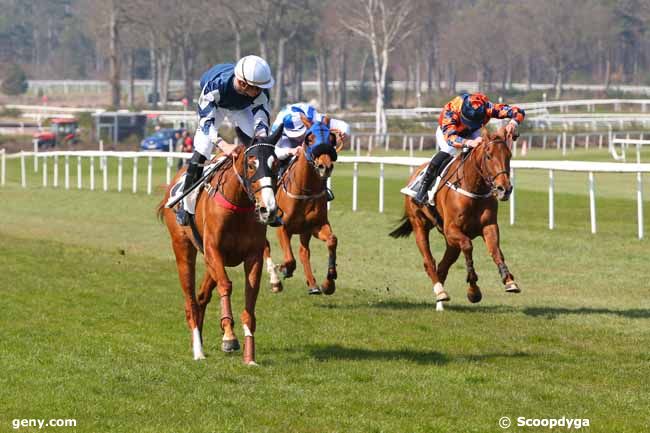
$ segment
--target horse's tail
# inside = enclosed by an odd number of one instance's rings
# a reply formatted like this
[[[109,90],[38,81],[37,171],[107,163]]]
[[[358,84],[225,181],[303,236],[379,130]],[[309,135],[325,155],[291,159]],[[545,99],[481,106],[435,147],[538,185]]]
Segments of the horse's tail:
[[[399,222],[401,222],[399,226],[389,233],[390,236],[394,238],[408,237],[412,233],[413,229],[411,222],[408,216],[404,215]]]
[[[166,195],[161,202],[158,205],[156,209],[157,216],[160,221],[163,222],[165,206],[167,197]]]

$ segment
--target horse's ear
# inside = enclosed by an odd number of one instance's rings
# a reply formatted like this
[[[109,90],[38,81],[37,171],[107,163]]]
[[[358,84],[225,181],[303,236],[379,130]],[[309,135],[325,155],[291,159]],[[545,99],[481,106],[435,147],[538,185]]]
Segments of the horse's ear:
[[[272,135],[263,138],[261,141],[268,144],[272,144],[274,145],[278,142],[282,135],[284,126],[283,124],[280,124],[277,128],[273,133]]]
[[[494,139],[499,140],[506,141],[507,135],[507,131],[506,133],[505,127],[500,127],[494,135]]]
[[[340,152],[343,148],[345,143],[344,144],[344,139],[345,135],[339,130],[335,129],[331,129],[329,132],[335,136],[336,152]]]
[[[301,119],[303,123],[307,129],[310,129],[312,125],[312,123],[305,115],[301,113],[300,116]]]
[[[481,127],[481,136],[484,142],[486,143],[490,141],[490,136],[489,132],[487,128],[483,127],[482,129]]]
[[[235,131],[237,136],[246,148],[252,144],[253,139],[243,132],[239,127],[235,127]]]

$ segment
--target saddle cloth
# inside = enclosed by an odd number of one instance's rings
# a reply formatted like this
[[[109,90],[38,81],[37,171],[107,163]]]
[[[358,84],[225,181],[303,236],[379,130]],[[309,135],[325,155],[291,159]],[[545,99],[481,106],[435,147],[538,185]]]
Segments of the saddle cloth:
[[[185,211],[195,214],[196,203],[199,192],[206,182],[204,181],[182,200]],[[170,191],[170,196],[165,206],[167,207],[178,197],[183,194],[183,187],[187,173],[183,173],[183,175],[179,178]],[[204,167],[203,173],[205,173],[221,162],[227,157],[221,156]],[[177,206],[180,206],[180,202]]]
[[[436,191],[442,187],[442,183],[440,180],[445,176],[451,165],[456,158],[451,158],[451,160],[446,164],[444,168],[437,177],[435,182],[432,182],[428,192],[428,203],[434,206],[434,199]],[[413,180],[406,186],[400,190],[401,193],[413,198],[416,196],[419,190],[422,183],[422,179],[426,170],[421,170]]]

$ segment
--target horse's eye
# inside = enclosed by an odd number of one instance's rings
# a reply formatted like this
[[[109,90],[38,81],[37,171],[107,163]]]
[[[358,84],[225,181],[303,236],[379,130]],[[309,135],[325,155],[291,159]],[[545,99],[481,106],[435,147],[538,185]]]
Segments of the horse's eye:
[[[486,154],[486,158],[487,160],[491,160],[491,155],[490,154]]]

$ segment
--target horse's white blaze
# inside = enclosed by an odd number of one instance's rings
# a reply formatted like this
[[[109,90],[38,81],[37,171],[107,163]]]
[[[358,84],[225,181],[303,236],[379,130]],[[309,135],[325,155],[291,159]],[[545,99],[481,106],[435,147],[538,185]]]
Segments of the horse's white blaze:
[[[271,258],[270,256],[266,261],[267,265],[267,270],[270,276],[270,283],[272,284],[276,284],[280,282],[280,279],[278,274],[276,270],[276,267]]]
[[[202,347],[200,335],[198,328],[193,328],[192,336],[193,348],[193,352],[194,360],[204,359],[205,358]]]
[[[276,206],[275,196],[272,188],[263,188],[261,192],[262,192],[262,197],[264,205],[269,212],[275,212],[277,204]],[[265,177],[260,180],[260,186],[262,187],[271,186],[271,177]]]
[[[275,161],[275,157],[273,156],[269,156],[267,160],[267,167],[270,169],[272,169],[274,161]]]
[[[247,337],[252,337],[253,335],[249,328],[246,324],[243,325],[244,335]]]
[[[443,285],[439,282],[436,282],[433,288],[435,294],[437,295],[444,291],[444,289]]]

